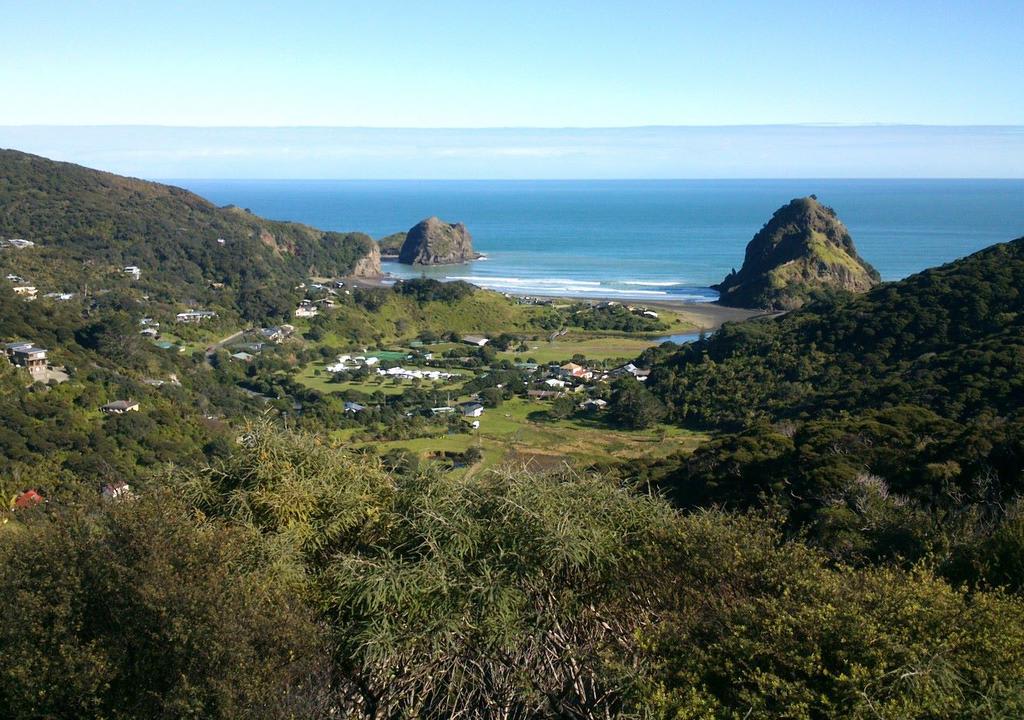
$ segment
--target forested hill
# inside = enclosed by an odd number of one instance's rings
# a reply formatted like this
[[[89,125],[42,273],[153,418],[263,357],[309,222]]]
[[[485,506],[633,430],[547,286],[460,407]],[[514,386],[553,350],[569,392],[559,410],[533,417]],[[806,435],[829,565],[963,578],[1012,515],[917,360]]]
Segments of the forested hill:
[[[688,457],[644,471],[683,507],[756,507],[781,512],[792,529],[845,562],[895,560],[909,564],[927,559],[952,581],[1024,588],[1024,443],[1024,237],[857,296],[839,295],[773,320],[728,325],[711,338],[675,352],[663,347],[653,351],[649,390],[677,422],[726,431]]]
[[[912,403],[957,420],[1018,412],[1024,390],[1024,244],[1024,238],[996,245],[963,259],[875,289],[861,296],[837,295],[776,319],[728,325],[711,338],[656,361],[650,387],[665,401],[676,420],[721,427],[740,427],[758,419],[800,418]]]
[[[219,208],[199,196],[176,187],[114,175],[11,150],[0,150],[0,238],[23,238],[37,243],[31,254],[21,253],[18,261],[33,275],[29,280],[40,286],[44,280],[60,286],[47,289],[73,290],[89,280],[102,286],[126,265],[138,266],[143,273],[134,286],[170,300],[205,302],[204,291],[210,284],[223,283],[242,315],[258,317],[283,293],[312,274],[345,275],[369,252],[372,240],[361,233],[332,233],[299,224],[266,220],[236,207]]]

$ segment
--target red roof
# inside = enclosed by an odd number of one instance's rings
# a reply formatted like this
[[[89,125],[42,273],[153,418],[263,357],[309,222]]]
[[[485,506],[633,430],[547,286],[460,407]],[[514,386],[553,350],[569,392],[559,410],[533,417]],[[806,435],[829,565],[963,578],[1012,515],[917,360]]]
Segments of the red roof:
[[[28,508],[44,502],[44,498],[34,489],[29,489],[16,497],[14,503],[15,508],[20,509]]]

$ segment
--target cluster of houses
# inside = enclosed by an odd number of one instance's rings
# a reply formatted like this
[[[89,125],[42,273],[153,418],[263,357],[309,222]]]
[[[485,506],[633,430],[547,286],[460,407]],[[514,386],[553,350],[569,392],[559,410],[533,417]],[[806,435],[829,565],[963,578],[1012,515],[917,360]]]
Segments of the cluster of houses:
[[[659,319],[659,314],[645,306],[626,305],[625,309],[631,313],[655,319]],[[617,301],[602,301],[595,304],[594,307],[600,309],[606,309],[622,305]]]
[[[573,362],[569,362],[559,366],[554,365],[542,367],[532,363],[518,363],[517,367],[535,376],[535,380],[527,391],[528,398],[536,400],[554,399],[567,393],[582,393],[598,384],[622,377],[630,376],[641,382],[646,382],[650,371],[629,363],[609,371],[605,370],[593,370]],[[579,403],[580,408],[587,411],[600,411],[605,409],[609,403],[600,398],[588,398]]]
[[[33,508],[46,502],[45,497],[35,488],[30,488],[19,493],[12,498],[10,504],[10,510],[15,513]],[[132,499],[134,495],[129,484],[121,479],[101,484],[100,493],[101,498],[108,501],[120,501]],[[2,522],[7,523],[6,516]]]
[[[410,380],[418,379],[436,381],[443,380],[447,380],[458,376],[460,374],[431,370],[408,369],[398,366],[386,369],[378,368],[375,372],[381,376]]]
[[[355,355],[344,354],[338,356],[336,362],[325,366],[326,372],[335,373],[344,372],[364,368],[370,369],[376,367],[376,374],[383,377],[397,378],[404,380],[427,380],[436,381],[453,379],[461,374],[435,370],[408,368],[396,366],[385,369],[377,367],[380,363],[380,358],[374,355]]]
[[[333,308],[337,304],[334,298],[340,291],[349,296],[352,291],[345,289],[345,282],[341,280],[335,280],[330,286],[319,283],[312,283],[308,288],[324,295],[316,299],[304,298],[294,312],[295,318],[308,318],[318,316],[320,308]],[[300,285],[295,289],[306,289],[305,283]]]
[[[35,300],[37,296],[38,292],[37,288],[22,277],[12,273],[7,275],[5,279],[12,284],[12,289],[15,294],[26,300]]]
[[[38,296],[38,288],[17,274],[10,273],[4,278],[11,283],[13,292],[27,301],[35,300]],[[62,291],[46,292],[42,297],[62,301],[68,301],[74,298],[76,294]],[[131,265],[122,267],[122,273],[130,276],[134,280],[138,280],[141,276],[142,270],[138,266]],[[35,243],[22,239],[13,239],[9,240],[0,240],[0,243],[6,243],[12,247],[31,247]]]
[[[349,371],[363,367],[370,368],[380,363],[379,357],[360,355],[354,356],[345,354],[337,356],[337,362],[326,366],[327,371],[333,373]]]

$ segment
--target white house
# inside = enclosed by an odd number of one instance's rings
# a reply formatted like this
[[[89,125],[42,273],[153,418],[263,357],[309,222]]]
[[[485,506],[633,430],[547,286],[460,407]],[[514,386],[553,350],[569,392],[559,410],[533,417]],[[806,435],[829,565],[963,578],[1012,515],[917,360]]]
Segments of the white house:
[[[319,313],[318,309],[314,306],[299,306],[294,313],[295,318],[305,318],[317,316]]]
[[[176,322],[183,323],[198,323],[217,316],[216,312],[204,310],[188,310],[188,311],[176,314]]]
[[[462,342],[480,347],[485,346],[489,341],[489,339],[485,337],[472,335],[467,335],[462,337]]]
[[[114,481],[103,485],[101,491],[102,497],[107,500],[114,500],[127,499],[132,497],[132,493],[129,484],[124,481]]]
[[[467,417],[481,417],[484,411],[484,407],[482,404],[475,402],[468,402],[460,404],[460,409],[463,415]]]
[[[132,276],[133,280],[138,280],[141,276],[141,268],[133,265],[124,266],[122,270],[123,273]]]
[[[36,287],[27,285],[22,285],[13,287],[13,292],[27,300],[34,300],[36,297],[38,292]]]
[[[126,400],[116,400],[102,406],[101,411],[108,414],[123,414],[127,412],[139,411],[139,403],[134,401]]]

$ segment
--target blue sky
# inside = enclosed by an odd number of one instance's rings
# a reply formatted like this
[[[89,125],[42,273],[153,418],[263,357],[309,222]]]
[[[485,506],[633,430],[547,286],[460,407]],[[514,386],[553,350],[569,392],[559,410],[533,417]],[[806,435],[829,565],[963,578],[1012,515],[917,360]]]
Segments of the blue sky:
[[[308,125],[413,127],[598,126],[808,123],[1021,124],[1024,120],[1024,1],[831,2],[534,1],[499,2],[447,0],[388,2],[218,0],[159,2],[116,0],[0,0],[0,88],[0,124]]]
[[[0,0],[0,144],[143,176],[465,177],[750,176],[1020,176],[1024,165],[1024,55],[1024,0],[961,2],[726,2],[557,0],[505,2],[463,1],[218,0],[161,2],[116,0]],[[93,129],[84,126],[131,126],[377,128],[607,128],[659,126],[658,132],[598,136],[561,131],[517,135],[431,132],[361,135],[355,131],[252,134],[239,130],[183,133],[165,128]],[[974,126],[974,131],[902,130],[866,136],[856,128],[840,133],[808,132],[798,127],[876,125]],[[704,145],[700,127],[738,126]],[[770,127],[780,125],[799,126],[782,137]],[[698,126],[673,135],[667,126]],[[1013,126],[1009,132],[977,126]]]

